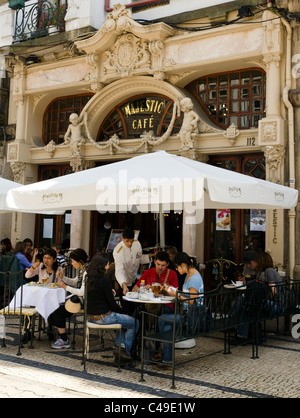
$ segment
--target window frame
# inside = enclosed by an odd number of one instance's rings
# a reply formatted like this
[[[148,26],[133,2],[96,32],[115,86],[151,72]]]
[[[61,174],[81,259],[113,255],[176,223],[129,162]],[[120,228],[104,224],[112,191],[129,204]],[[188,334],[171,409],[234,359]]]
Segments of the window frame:
[[[248,68],[232,71],[206,75],[190,82],[185,88],[195,97],[210,120],[220,128],[227,129],[233,122],[240,129],[251,129],[256,128],[254,121],[256,116],[256,123],[265,116],[266,94],[266,72],[261,68],[255,67],[253,68]],[[250,79],[248,83],[242,83],[242,73],[251,73]],[[261,72],[262,78],[260,82],[253,81],[254,72]],[[261,100],[262,109],[257,111],[254,110],[255,100]],[[249,117],[249,126],[242,126],[241,122],[242,118],[246,118]],[[253,95],[253,89],[258,86],[261,91],[259,95]],[[208,108],[209,105],[215,108],[216,114],[215,117]],[[223,117],[227,119],[226,123],[221,123],[219,118]],[[236,123],[229,120],[236,117],[239,122]],[[221,106],[225,105],[225,113],[222,114]],[[239,75],[236,79],[238,82],[234,83],[234,75]],[[205,82],[205,88],[201,89],[201,83]],[[245,95],[248,89],[248,96],[242,97],[243,91]],[[227,98],[224,97],[225,89],[227,92]],[[223,87],[219,81],[223,79]],[[237,91],[237,96],[234,96],[234,91]],[[232,111],[233,105],[237,111]],[[222,91],[223,97],[219,96]],[[249,109],[246,108],[248,102]],[[205,94],[205,103],[204,99]]]

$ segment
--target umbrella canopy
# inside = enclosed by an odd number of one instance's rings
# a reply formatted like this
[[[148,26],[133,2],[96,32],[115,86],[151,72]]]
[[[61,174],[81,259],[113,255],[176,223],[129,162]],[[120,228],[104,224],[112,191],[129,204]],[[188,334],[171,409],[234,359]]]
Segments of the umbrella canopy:
[[[12,212],[11,211],[7,206],[6,201],[7,194],[10,189],[16,188],[21,186],[21,184],[2,178],[0,178],[0,213]]]
[[[132,158],[60,177],[23,186],[10,190],[7,196],[7,204],[12,210],[35,211],[51,211],[75,209],[121,212],[133,211],[152,212],[186,209],[191,210],[204,208],[257,209],[290,208],[297,206],[298,191],[294,189],[199,162],[186,158],[170,154],[164,151],[158,151]]]

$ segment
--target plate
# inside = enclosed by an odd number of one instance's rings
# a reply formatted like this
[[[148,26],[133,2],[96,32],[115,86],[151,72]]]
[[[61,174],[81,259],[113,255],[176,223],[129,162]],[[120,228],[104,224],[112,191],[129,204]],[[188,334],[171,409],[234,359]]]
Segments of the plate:
[[[154,295],[149,293],[140,293],[139,296],[138,296],[140,300],[149,300],[153,299]]]
[[[166,301],[172,301],[176,298],[173,296],[160,296],[160,299]]]
[[[226,284],[225,283],[224,288],[231,289],[235,288],[238,287],[233,284]]]
[[[129,292],[125,295],[129,298],[132,299],[137,299],[139,296],[138,292]]]

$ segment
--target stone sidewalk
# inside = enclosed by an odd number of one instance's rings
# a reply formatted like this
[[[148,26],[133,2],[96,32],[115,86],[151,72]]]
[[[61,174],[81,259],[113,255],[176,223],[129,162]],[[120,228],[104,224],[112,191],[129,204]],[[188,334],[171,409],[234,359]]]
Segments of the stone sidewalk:
[[[251,345],[233,347],[231,355],[223,355],[223,343],[222,334],[207,338],[198,338],[196,348],[175,351],[180,360],[198,359],[176,368],[176,389],[171,389],[171,371],[155,371],[150,364],[145,366],[145,382],[140,382],[140,364],[136,363],[134,367],[123,369],[119,373],[113,362],[114,358],[111,349],[113,342],[108,340],[104,351],[100,351],[96,340],[91,341],[91,354],[87,366],[87,373],[83,372],[82,359],[82,340],[80,333],[76,338],[76,350],[51,350],[46,334],[42,334],[42,340],[34,339],[34,349],[24,346],[21,356],[17,356],[17,330],[8,324],[7,331],[6,348],[0,347],[0,397],[47,397],[66,398],[70,397],[117,398],[121,399],[140,398],[172,399],[177,398],[277,398],[300,397],[299,357],[300,349],[300,339],[293,339],[291,335],[283,336],[269,335],[263,346],[259,346],[259,359],[251,360]]]

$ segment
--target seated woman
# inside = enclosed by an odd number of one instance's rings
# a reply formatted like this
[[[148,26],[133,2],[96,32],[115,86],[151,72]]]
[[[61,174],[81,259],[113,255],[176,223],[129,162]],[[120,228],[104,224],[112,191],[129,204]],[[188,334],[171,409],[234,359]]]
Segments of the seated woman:
[[[61,271],[57,271],[58,282],[58,286],[65,289],[68,292],[79,297],[83,300],[84,295],[85,277],[85,272],[88,266],[87,262],[88,256],[83,249],[77,248],[70,253],[71,264],[77,271],[77,276],[74,278],[65,277]],[[57,327],[59,335],[59,338],[51,344],[51,347],[55,349],[63,349],[70,348],[70,342],[67,336],[66,323],[66,319],[74,315],[66,309],[64,304],[63,304],[49,316],[49,321],[50,331],[53,325]]]
[[[270,254],[266,252],[259,252],[256,256],[253,262],[255,268],[257,272],[257,278],[255,283],[251,283],[247,286],[263,289],[259,294],[265,297],[265,289],[269,289],[271,292],[267,291],[268,306],[275,311],[280,308],[281,303],[282,305],[283,293],[282,291],[280,295],[275,296],[275,285],[282,283],[282,279],[274,268],[273,260]],[[247,323],[238,327],[237,339],[236,342],[242,342],[248,338],[249,334],[249,324]],[[259,323],[259,330],[258,341],[261,341],[261,326]]]
[[[257,254],[256,260],[256,268],[259,274],[258,275],[258,279],[259,281],[263,281],[270,286],[274,285],[275,284],[282,283],[282,279],[276,270],[274,269],[273,260],[270,254],[266,252],[262,252]]]
[[[20,265],[20,269],[23,270],[31,268],[33,265],[35,269],[36,267],[37,269],[37,265],[35,265],[35,259],[37,254],[37,250],[35,251],[33,256],[32,263],[30,263],[27,259],[25,255],[26,245],[24,242],[18,242],[15,247],[14,253],[17,258],[18,258]]]
[[[6,255],[10,256],[13,255],[13,250],[11,242],[9,238],[5,238],[1,240],[2,254],[2,255]]]
[[[106,273],[109,267],[109,262],[107,254],[96,254],[92,259],[87,269],[87,316],[90,321],[101,325],[118,324],[122,324],[121,343],[121,347],[122,347],[120,356],[122,361],[131,361],[131,350],[135,335],[135,330],[137,333],[139,326],[139,322],[132,317],[123,314],[123,309],[115,302],[114,297],[115,292],[112,288]],[[119,344],[119,333],[117,333],[115,342],[116,346]],[[118,349],[115,347],[114,352],[116,359],[118,359]]]
[[[25,278],[28,279],[32,278],[38,275],[38,281],[44,283],[48,284],[56,282],[56,274],[58,267],[56,256],[56,252],[52,249],[45,249],[43,256],[43,263],[37,262],[31,267],[27,270],[25,274]]]
[[[202,278],[200,274],[193,264],[193,261],[189,255],[183,252],[177,254],[174,261],[180,274],[185,274],[185,280],[183,284],[183,289],[184,295],[180,295],[180,299],[184,300],[189,298],[190,294],[199,294],[204,292],[204,287]],[[172,345],[169,343],[164,343],[163,346],[162,359],[162,363],[158,363],[153,367],[159,370],[166,370],[171,369],[172,357]],[[174,314],[164,314],[159,317],[158,324],[160,334],[161,333],[166,333],[172,331],[172,325],[169,321],[174,321]],[[184,312],[187,311],[188,306],[188,302],[184,303]],[[180,316],[178,313],[176,316],[176,322],[180,320]],[[175,296],[176,292],[173,291],[169,293]],[[200,299],[199,302],[200,305]]]

